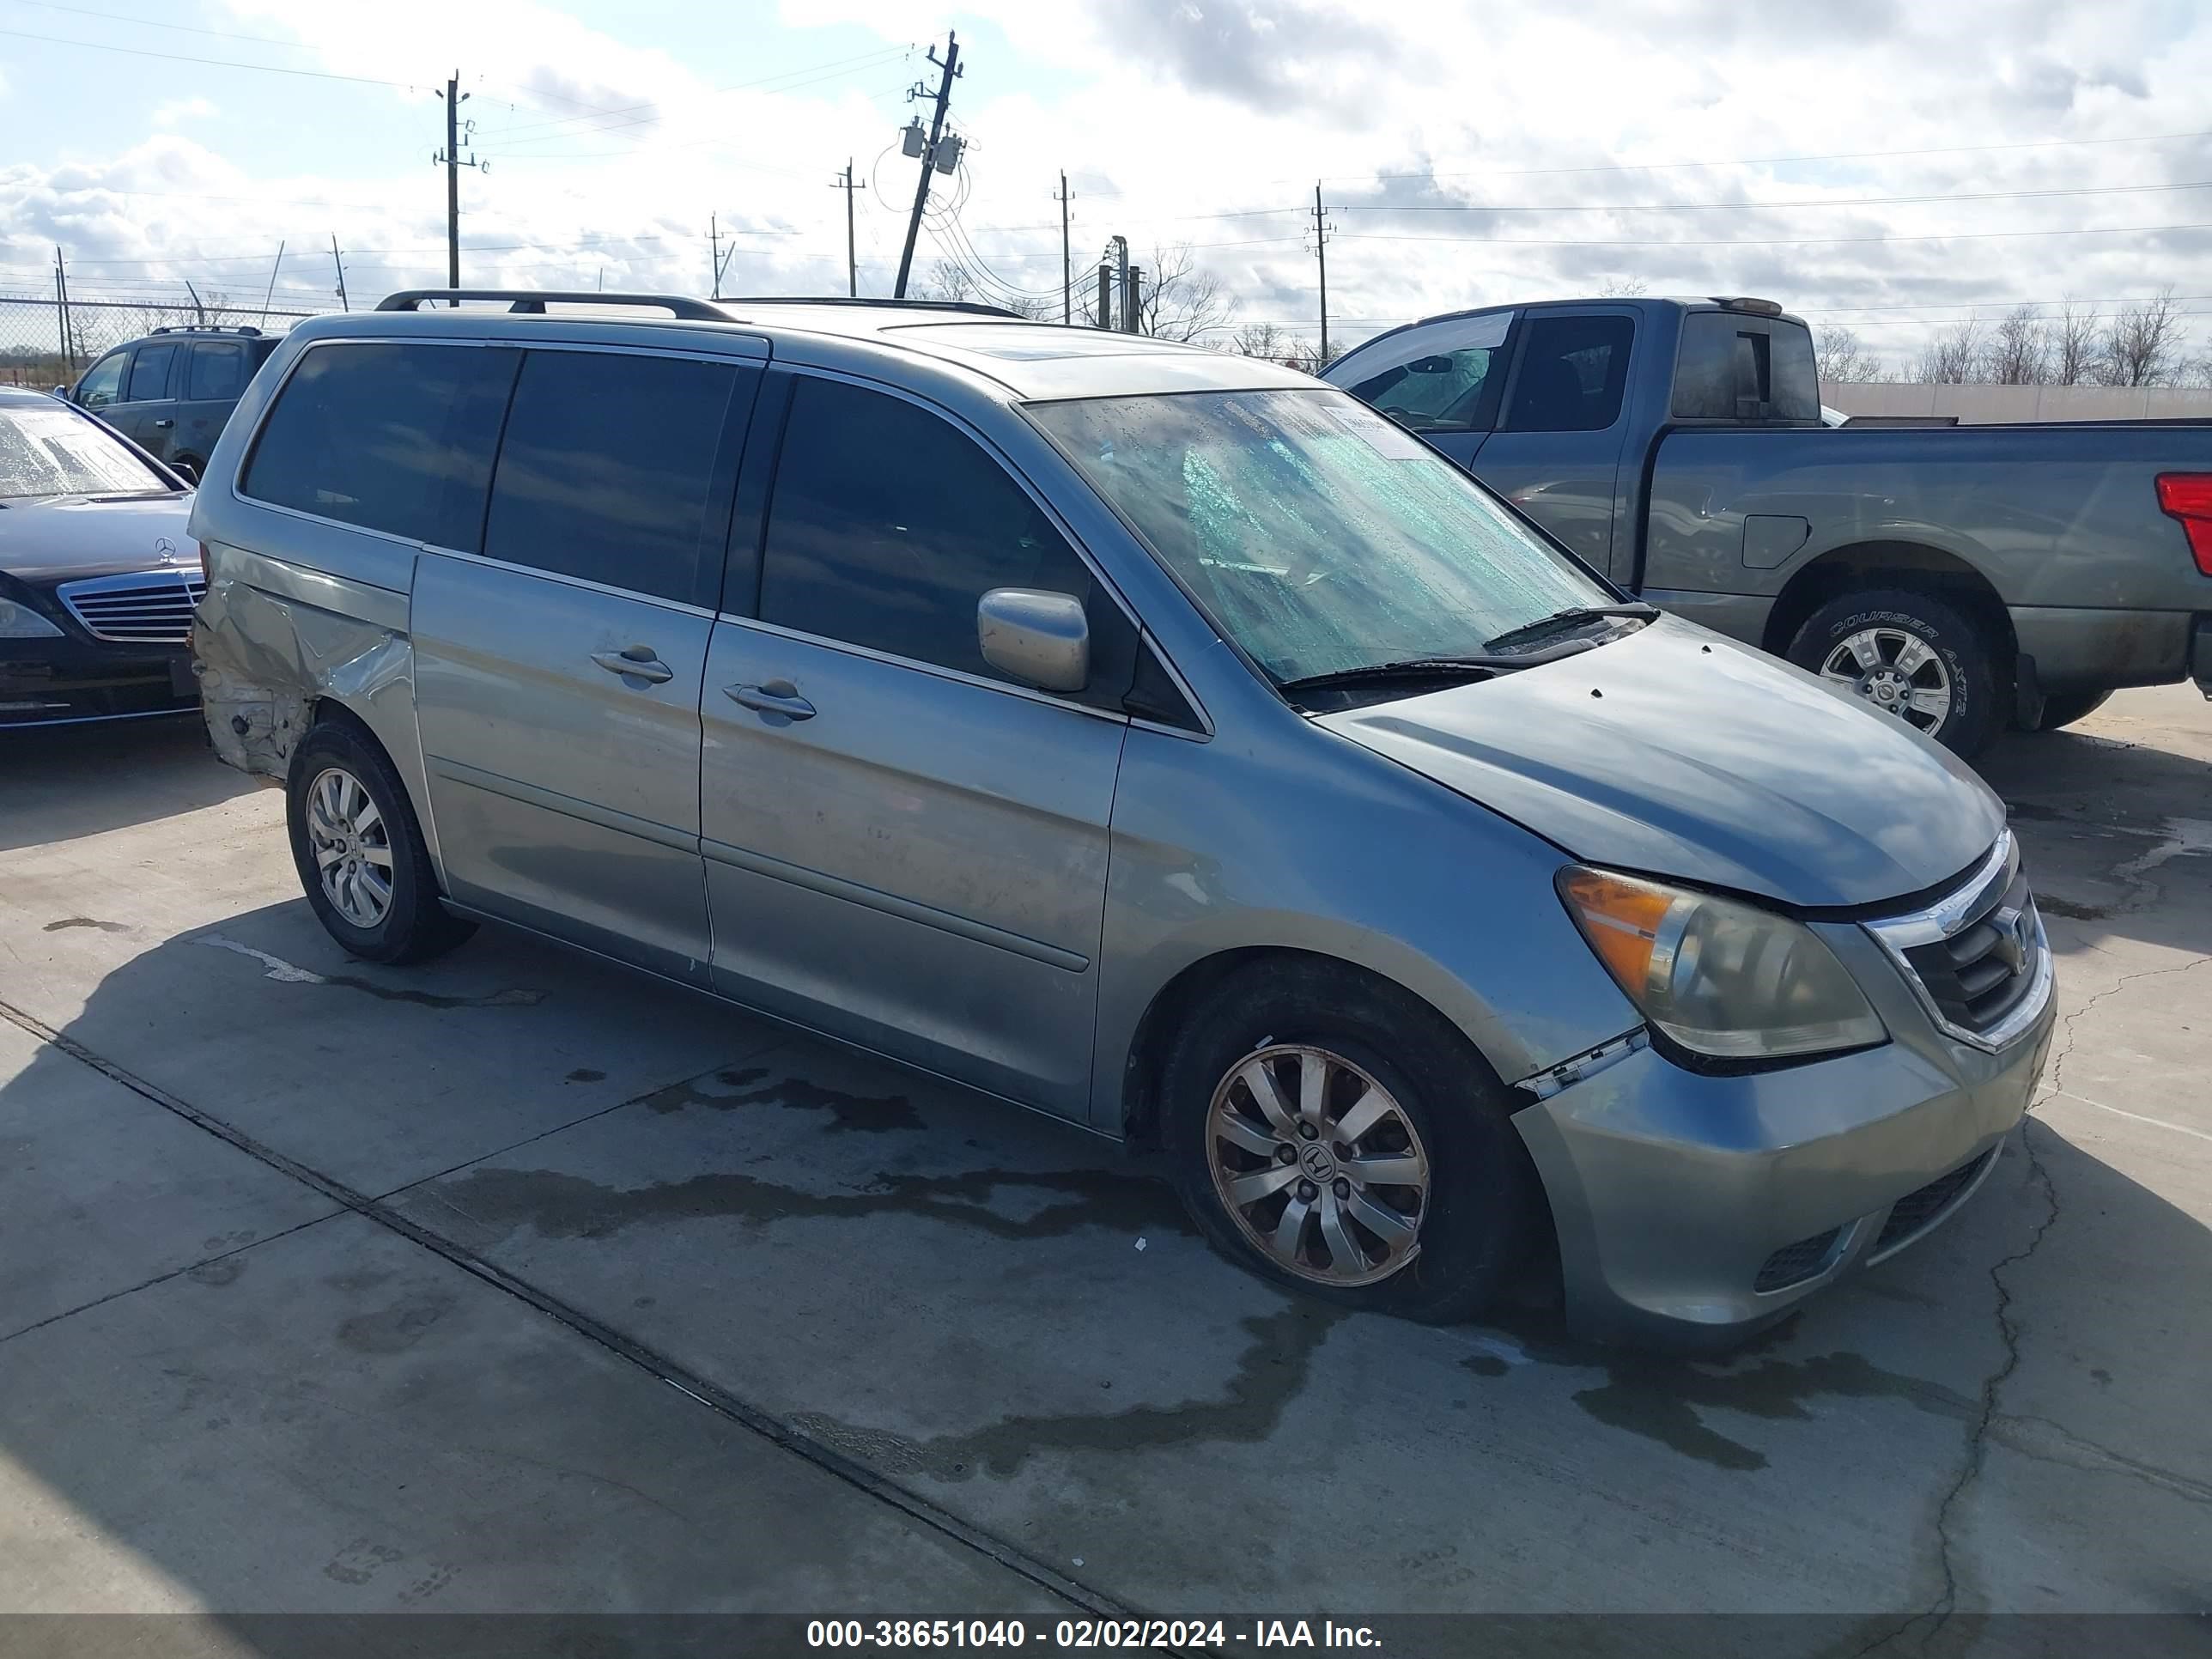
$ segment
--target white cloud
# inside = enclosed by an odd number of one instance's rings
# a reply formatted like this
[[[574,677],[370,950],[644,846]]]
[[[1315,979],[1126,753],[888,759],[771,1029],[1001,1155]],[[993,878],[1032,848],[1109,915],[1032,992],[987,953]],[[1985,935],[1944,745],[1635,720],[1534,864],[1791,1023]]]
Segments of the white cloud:
[[[1316,301],[1307,212],[1317,177],[1331,210],[1330,309],[1339,343],[1412,314],[1641,280],[1651,292],[1765,293],[1901,356],[1970,302],[2212,294],[2212,229],[2023,234],[2212,223],[2212,191],[2176,187],[2212,179],[2212,140],[2132,141],[2206,128],[2197,92],[2212,73],[2212,9],[2118,0],[2090,9],[2046,0],[1751,9],[1731,0],[1592,0],[1575,10],[1306,0],[1133,0],[1138,12],[1032,0],[964,0],[973,28],[953,116],[972,143],[966,171],[919,247],[921,270],[951,250],[993,283],[1042,295],[1059,284],[1058,169],[1074,179],[1073,262],[1079,283],[1114,231],[1139,248],[1183,240],[1243,299],[1243,314],[1315,331]],[[735,291],[842,289],[843,203],[825,184],[848,154],[858,159],[863,285],[884,291],[914,176],[896,147],[915,14],[884,0],[781,0],[792,40],[840,22],[873,32],[883,54],[822,77],[719,93],[680,49],[619,39],[540,0],[229,1],[247,27],[296,37],[323,70],[406,82],[423,106],[454,63],[498,66],[465,81],[489,175],[463,178],[467,275],[516,283],[704,288],[708,213],[739,243],[727,283]],[[305,302],[326,288],[328,257],[298,252],[337,229],[356,294],[442,278],[443,204],[423,165],[435,117],[422,112],[421,144],[376,176],[334,181],[291,171],[282,155],[227,154],[168,134],[103,161],[0,168],[0,264],[31,272],[64,240],[76,283],[261,270],[280,238],[295,239],[281,283]]]

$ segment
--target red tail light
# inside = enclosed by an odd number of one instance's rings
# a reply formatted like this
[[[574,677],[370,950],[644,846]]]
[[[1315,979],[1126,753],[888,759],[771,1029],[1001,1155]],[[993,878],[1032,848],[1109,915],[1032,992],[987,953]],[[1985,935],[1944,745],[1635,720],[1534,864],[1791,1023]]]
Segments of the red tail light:
[[[2157,476],[2155,483],[2160,509],[2183,524],[2194,560],[2202,573],[2212,577],[2212,474],[2191,473],[2172,473]]]

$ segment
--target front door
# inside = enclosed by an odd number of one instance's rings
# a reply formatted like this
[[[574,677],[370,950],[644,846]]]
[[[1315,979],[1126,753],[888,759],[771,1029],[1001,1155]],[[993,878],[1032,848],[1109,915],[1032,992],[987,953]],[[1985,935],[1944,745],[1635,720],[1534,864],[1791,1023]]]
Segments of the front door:
[[[1486,484],[1508,498],[1598,571],[1625,581],[1633,553],[1632,536],[1614,537],[1620,465],[1626,438],[1625,393],[1634,331],[1632,315],[1619,311],[1536,312],[1523,319],[1514,368],[1496,429],[1480,441],[1471,468]]]
[[[1135,661],[1135,630],[1048,515],[977,439],[921,404],[833,380],[795,377],[757,570],[737,543],[705,677],[702,824],[717,986],[739,1000],[1073,1119],[1085,1116],[1110,813],[1126,721],[1118,707]],[[980,656],[975,608],[982,592],[1003,586],[1071,592],[1085,599],[1093,638],[1091,679],[1085,692],[1052,696],[1010,683]]]
[[[412,599],[416,706],[433,812],[452,897],[673,976],[706,984],[709,934],[699,851],[700,697],[736,466],[759,372],[730,360],[550,349],[525,351],[491,485],[481,551],[426,550],[418,563]]]

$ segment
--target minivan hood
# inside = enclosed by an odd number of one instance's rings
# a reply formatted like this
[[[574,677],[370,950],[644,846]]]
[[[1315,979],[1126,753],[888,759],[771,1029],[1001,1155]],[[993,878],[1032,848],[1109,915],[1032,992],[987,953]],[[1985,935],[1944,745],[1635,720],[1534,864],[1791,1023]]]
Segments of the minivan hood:
[[[193,498],[189,492],[139,497],[71,496],[13,499],[0,512],[0,573],[40,586],[95,575],[189,566],[197,571],[198,555],[185,530]]]
[[[1858,707],[1810,675],[1688,622],[1665,617],[1622,640],[1538,666],[1423,696],[1317,717],[1317,722],[1540,834],[1582,861],[1755,895],[1800,908],[1856,907],[1917,893],[1960,874],[1987,851],[2004,824],[2003,804],[1956,757],[1893,719]]]

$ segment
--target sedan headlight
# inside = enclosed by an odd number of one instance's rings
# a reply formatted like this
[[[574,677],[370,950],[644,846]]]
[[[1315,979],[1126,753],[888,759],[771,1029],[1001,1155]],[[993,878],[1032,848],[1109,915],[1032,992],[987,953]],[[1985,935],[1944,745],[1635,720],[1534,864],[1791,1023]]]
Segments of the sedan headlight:
[[[0,639],[18,639],[63,637],[62,631],[38,613],[20,603],[0,599]]]
[[[1859,988],[1828,947],[1805,926],[1753,906],[1646,879],[1569,866],[1557,878],[1560,895],[1595,955],[1652,1025],[1684,1048],[1717,1058],[1765,1060],[1861,1047],[1884,1041],[1887,1030]]]

